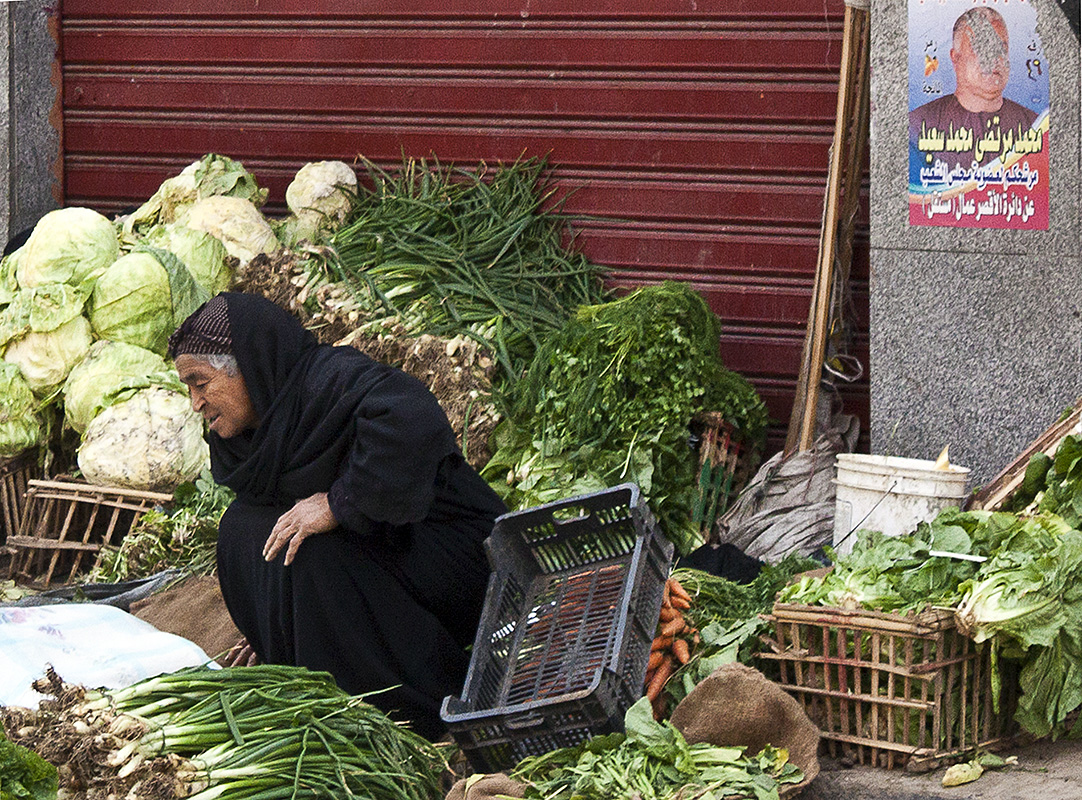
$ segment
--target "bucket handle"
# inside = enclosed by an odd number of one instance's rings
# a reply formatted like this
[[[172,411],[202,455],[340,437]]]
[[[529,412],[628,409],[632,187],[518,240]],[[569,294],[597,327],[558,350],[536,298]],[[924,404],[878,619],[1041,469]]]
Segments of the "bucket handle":
[[[876,501],[864,516],[852,529],[834,545],[835,550],[839,547],[853,535],[875,510],[878,506],[895,488],[899,484],[896,478],[894,481],[880,497]]]

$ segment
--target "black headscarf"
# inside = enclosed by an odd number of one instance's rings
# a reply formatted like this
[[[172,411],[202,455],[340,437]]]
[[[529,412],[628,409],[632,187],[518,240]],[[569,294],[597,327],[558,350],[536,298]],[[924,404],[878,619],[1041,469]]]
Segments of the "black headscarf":
[[[358,529],[365,527],[364,519],[395,523],[410,521],[427,512],[442,460],[458,451],[454,435],[438,402],[418,380],[371,359],[354,348],[323,345],[288,312],[261,296],[243,293],[223,293],[229,317],[233,353],[260,421],[258,427],[228,439],[209,433],[212,472],[216,481],[235,490],[242,499],[259,504],[283,506],[318,492],[331,491],[332,508],[342,524]]]

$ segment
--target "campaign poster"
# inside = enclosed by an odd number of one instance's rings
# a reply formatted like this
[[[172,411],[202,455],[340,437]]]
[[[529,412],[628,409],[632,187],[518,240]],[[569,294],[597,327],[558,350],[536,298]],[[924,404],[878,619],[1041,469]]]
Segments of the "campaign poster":
[[[1049,217],[1049,68],[1038,33],[1035,7],[1027,0],[909,0],[909,220],[911,225],[980,228],[1047,230]]]

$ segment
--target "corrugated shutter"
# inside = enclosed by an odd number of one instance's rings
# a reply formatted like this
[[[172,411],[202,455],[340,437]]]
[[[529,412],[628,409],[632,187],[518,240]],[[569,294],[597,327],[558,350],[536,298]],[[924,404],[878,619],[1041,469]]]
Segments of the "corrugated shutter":
[[[770,447],[780,448],[791,406],[811,291],[836,99],[843,6],[840,0],[619,0],[385,1],[381,2],[261,0],[63,0],[59,47],[62,83],[62,171],[65,202],[112,211],[143,201],[166,178],[206,152],[219,152],[244,161],[282,209],[285,186],[306,161],[364,157],[391,169],[406,155],[465,165],[546,154],[562,187],[572,190],[565,209],[587,218],[576,223],[580,245],[591,259],[612,269],[614,285],[634,286],[670,278],[690,281],[723,320],[722,354],[729,366],[753,380],[777,420]],[[867,239],[862,225],[853,269],[856,321],[852,354],[867,363]],[[842,389],[846,410],[868,420],[867,379]]]

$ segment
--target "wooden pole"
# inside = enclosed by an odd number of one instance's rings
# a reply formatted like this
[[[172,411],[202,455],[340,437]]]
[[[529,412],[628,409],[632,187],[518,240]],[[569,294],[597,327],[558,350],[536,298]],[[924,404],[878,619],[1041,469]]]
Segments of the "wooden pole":
[[[831,317],[831,303],[835,281],[834,266],[836,257],[839,220],[839,203],[846,171],[859,173],[863,155],[858,162],[852,157],[853,141],[865,137],[866,118],[861,109],[864,104],[862,97],[867,76],[868,8],[851,6],[847,1],[845,9],[839,87],[833,143],[831,149],[824,211],[820,234],[819,252],[796,395],[791,415],[784,452],[786,456],[811,447],[815,436],[819,390]],[[859,180],[850,179],[846,196],[858,193]],[[843,168],[846,154],[850,155],[847,170]],[[854,104],[859,112],[854,115]]]

